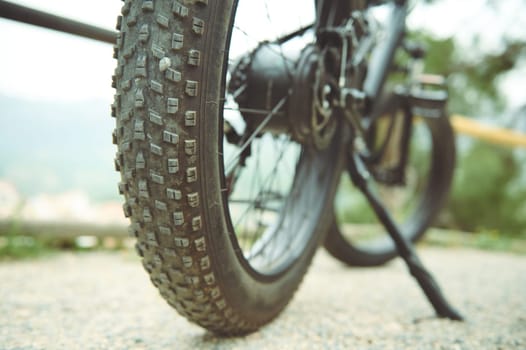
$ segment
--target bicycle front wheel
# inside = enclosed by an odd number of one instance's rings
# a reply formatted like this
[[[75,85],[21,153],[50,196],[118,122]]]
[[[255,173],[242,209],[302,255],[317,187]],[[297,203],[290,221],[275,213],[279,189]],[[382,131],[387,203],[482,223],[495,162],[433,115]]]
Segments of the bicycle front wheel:
[[[250,90],[246,82],[233,82],[243,76],[243,63],[246,67],[265,47],[286,74],[293,74],[297,62],[285,55],[284,38],[297,37],[300,47],[306,47],[313,40],[304,35],[316,18],[314,2],[296,1],[222,1],[206,0],[184,1],[161,0],[151,1],[126,0],[118,24],[120,33],[116,47],[117,69],[114,79],[117,92],[113,109],[117,122],[114,139],[118,146],[116,165],[122,176],[120,191],[125,197],[124,213],[131,219],[130,232],[137,237],[137,250],[153,283],[171,306],[190,320],[212,331],[224,334],[238,334],[252,331],[273,319],[287,304],[298,286],[321,239],[320,234],[330,223],[326,210],[335,190],[341,153],[338,138],[334,138],[322,150],[293,141],[286,128],[271,128],[276,118],[283,116],[290,88],[273,90],[272,104],[240,105],[239,95]],[[302,9],[296,19],[289,16],[292,9]]]

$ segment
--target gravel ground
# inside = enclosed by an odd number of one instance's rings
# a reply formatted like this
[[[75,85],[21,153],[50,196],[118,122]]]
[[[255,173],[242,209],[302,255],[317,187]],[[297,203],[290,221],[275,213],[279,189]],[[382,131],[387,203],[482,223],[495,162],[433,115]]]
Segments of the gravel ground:
[[[437,276],[450,299],[467,317],[467,322],[460,323],[435,318],[430,307],[400,261],[396,261],[384,267],[371,269],[349,269],[330,258],[323,250],[319,252],[309,273],[294,300],[281,316],[271,324],[257,332],[243,338],[221,339],[189,323],[169,307],[157,293],[136,258],[130,253],[104,253],[64,254],[37,260],[0,264],[0,349],[311,349],[526,349],[526,256],[458,249],[423,248],[420,255]]]

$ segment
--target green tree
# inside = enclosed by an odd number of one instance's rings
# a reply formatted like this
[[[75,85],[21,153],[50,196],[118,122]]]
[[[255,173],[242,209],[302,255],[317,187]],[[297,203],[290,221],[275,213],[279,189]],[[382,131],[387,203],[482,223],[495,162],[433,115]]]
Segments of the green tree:
[[[518,182],[523,168],[514,156],[510,149],[500,148],[476,141],[468,151],[461,155],[452,192],[448,209],[452,222],[455,227],[466,231],[495,230],[508,235],[518,235],[526,233],[526,216],[524,212],[526,201],[526,188],[521,186]]]
[[[466,147],[459,147],[456,176],[449,203],[446,209],[448,220],[445,224],[468,231],[490,230],[512,235],[526,234],[526,167],[514,150],[474,141]],[[427,55],[425,61],[426,72],[448,76],[450,98],[449,111],[474,117],[493,115],[497,121],[506,108],[506,99],[498,84],[499,78],[515,69],[526,57],[526,40],[511,39],[503,38],[502,49],[497,52],[482,52],[466,54],[466,50],[477,50],[477,37],[471,48],[459,47],[453,38],[440,39],[427,32],[410,33],[412,39],[422,42],[427,48]]]
[[[499,90],[498,83],[500,77],[516,68],[522,59],[526,57],[526,41],[504,39],[503,50],[497,53],[482,53],[475,59],[471,59],[471,54],[466,57],[463,53],[470,48],[460,48],[453,38],[440,39],[427,32],[414,32],[409,35],[414,40],[423,43],[427,50],[425,61],[425,68],[427,73],[440,74],[448,77],[450,97],[449,106],[453,112],[469,115],[491,114],[498,115],[506,109],[506,100],[503,92]],[[476,42],[472,45],[476,47]]]

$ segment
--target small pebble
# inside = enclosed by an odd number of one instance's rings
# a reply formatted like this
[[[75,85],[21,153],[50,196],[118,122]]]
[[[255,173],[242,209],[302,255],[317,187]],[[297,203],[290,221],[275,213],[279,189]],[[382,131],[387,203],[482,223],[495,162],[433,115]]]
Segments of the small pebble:
[[[161,72],[163,72],[167,70],[167,69],[171,67],[171,59],[167,57],[165,57],[161,59],[159,63],[159,68]]]

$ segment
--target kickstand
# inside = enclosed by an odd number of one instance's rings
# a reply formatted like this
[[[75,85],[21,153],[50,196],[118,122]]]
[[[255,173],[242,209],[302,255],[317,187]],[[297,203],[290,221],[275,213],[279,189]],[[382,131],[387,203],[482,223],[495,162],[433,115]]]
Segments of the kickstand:
[[[462,321],[463,317],[449,304],[436,281],[429,271],[424,266],[415,251],[412,243],[405,238],[398,227],[372,189],[371,189],[367,180],[370,175],[358,155],[350,155],[348,162],[348,171],[352,181],[361,191],[365,195],[371,206],[393,240],[395,244],[399,254],[405,262],[411,274],[417,281],[420,286],[439,317],[448,318],[452,320]]]

